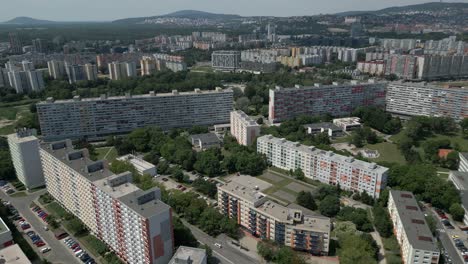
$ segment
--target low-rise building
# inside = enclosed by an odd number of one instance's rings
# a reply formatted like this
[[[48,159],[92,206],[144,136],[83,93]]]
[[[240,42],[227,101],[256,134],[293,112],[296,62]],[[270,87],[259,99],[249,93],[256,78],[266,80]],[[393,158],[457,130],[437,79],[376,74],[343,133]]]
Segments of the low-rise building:
[[[330,137],[337,137],[342,135],[343,131],[343,129],[330,122],[320,122],[322,123],[317,123],[304,125],[304,127],[307,131],[307,134],[316,135],[316,134],[325,133]]]
[[[132,165],[133,165],[137,172],[141,175],[147,174],[151,176],[156,176],[157,174],[157,170],[155,165],[146,161],[143,159],[134,155],[130,154],[117,158],[118,160],[128,162]]]
[[[205,133],[203,134],[190,135],[189,137],[191,142],[195,149],[202,151],[206,150],[210,148],[220,148],[221,146],[221,141],[216,134],[212,133]]]
[[[8,247],[1,249],[0,250],[0,263],[5,264],[31,264],[31,262],[26,256],[18,244],[15,244]]]
[[[266,155],[268,161],[271,165],[287,171],[301,169],[305,177],[311,179],[332,185],[339,185],[341,189],[360,193],[365,192],[375,198],[379,197],[381,192],[385,189],[387,180],[388,168],[380,166],[376,164],[363,161],[337,154],[331,151],[322,150],[312,146],[301,145],[300,143],[288,141],[286,139],[278,138],[268,135],[257,138],[257,152]]]
[[[10,246],[13,244],[13,238],[10,230],[1,217],[0,219],[0,249],[3,248]]]
[[[206,251],[205,249],[189,247],[184,246],[180,246],[170,261],[169,264],[206,264],[207,262],[207,256]]]
[[[232,111],[230,115],[231,125],[230,124],[231,130],[231,135],[236,138],[239,144],[247,146],[252,144],[255,140],[260,134],[260,125],[254,120],[242,111],[238,110],[236,111]]]
[[[39,141],[36,135],[35,129],[28,130],[26,129],[20,129],[16,133],[8,135],[8,141],[11,157],[16,173],[18,179],[27,189],[31,189],[44,186],[45,182],[42,169],[39,152]]]
[[[329,250],[331,223],[330,218],[317,215],[312,212],[306,210],[302,210],[297,207],[285,207],[268,198],[262,191],[270,187],[271,184],[256,178],[249,176],[240,176],[235,178],[223,185],[218,186],[218,205],[222,214],[236,220],[239,225],[248,232],[255,236],[265,239],[273,240],[281,245],[286,245],[296,250],[305,251],[317,255],[327,255]]]
[[[343,118],[333,119],[333,124],[341,128],[342,128],[342,130],[347,132],[352,131],[357,129],[362,128],[362,126],[360,118],[356,117],[346,117],[348,118]]]
[[[397,240],[400,245],[403,263],[426,264],[430,263],[434,264],[439,263],[440,253],[438,248],[437,241],[433,236],[422,212],[414,196],[411,192],[391,190],[389,195],[388,206],[389,213],[394,227],[394,232]]]

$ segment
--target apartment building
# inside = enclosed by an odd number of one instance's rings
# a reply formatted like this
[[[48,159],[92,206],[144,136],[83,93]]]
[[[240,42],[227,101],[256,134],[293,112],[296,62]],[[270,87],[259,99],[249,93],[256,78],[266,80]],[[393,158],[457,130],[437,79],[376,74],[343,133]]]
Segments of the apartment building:
[[[464,172],[468,172],[468,152],[463,152],[459,153],[459,171]]]
[[[255,140],[260,134],[260,125],[257,124],[255,120],[254,120],[242,111],[238,110],[236,111],[232,111],[230,115],[231,135],[236,138],[239,144],[247,146],[253,144]]]
[[[21,129],[15,133],[8,135],[8,141],[11,157],[16,173],[16,175],[19,181],[24,184],[27,189],[32,189],[46,185],[45,184],[39,153],[39,139],[35,136],[36,132],[34,129],[30,130]]]
[[[12,71],[8,72],[8,77],[10,86],[14,88],[17,93],[21,93],[38,92],[44,89],[45,87],[43,76],[40,71],[32,70],[26,71]]]
[[[106,161],[91,161],[87,149],[75,150],[71,144],[70,139],[51,143],[42,142],[40,150],[41,159],[48,192],[66,209],[81,220],[89,230],[104,242],[126,263],[145,264],[149,263],[162,264],[168,263],[173,253],[173,237],[172,212],[169,206],[160,201],[161,194],[160,189],[156,188],[144,191],[132,184],[132,173],[126,172],[116,175],[111,172]]]
[[[240,68],[241,55],[240,51],[214,51],[212,54],[212,66],[214,70],[221,71],[234,71]]]
[[[92,81],[97,80],[97,66],[92,64],[88,63],[84,65],[74,65],[67,63],[65,63],[65,71],[68,78],[70,84],[85,80]]]
[[[386,65],[384,61],[368,61],[364,62],[358,62],[357,64],[357,68],[359,71],[373,75],[378,75],[380,76],[385,74],[385,69]]]
[[[320,216],[304,208],[294,205],[290,207],[286,207],[275,202],[267,197],[262,191],[270,187],[271,184],[250,176],[240,176],[235,178],[223,185],[218,186],[218,203],[220,212],[230,218],[235,219],[240,226],[253,235],[265,239],[273,240],[282,245],[288,246],[296,250],[305,251],[315,255],[328,255],[330,239],[331,223],[330,218]]]
[[[269,91],[269,120],[272,122],[281,122],[302,115],[312,115],[317,116],[325,114],[330,114],[333,116],[349,116],[353,110],[360,106],[374,106],[384,108],[387,83],[370,81],[366,83],[361,83],[354,81],[350,83],[344,84],[323,85],[317,84],[311,87],[305,87],[297,85],[293,88],[284,88],[277,86],[276,88]]]
[[[425,219],[425,217],[412,193],[404,191],[391,190],[389,195],[388,206],[390,217],[393,223],[395,236],[400,246],[403,263],[424,264],[432,263],[433,264],[439,263],[440,253],[437,245],[437,241],[432,234]]]
[[[315,180],[332,185],[340,185],[341,189],[360,193],[364,192],[375,198],[379,198],[381,191],[385,190],[388,172],[388,168],[383,167],[374,163],[370,163],[333,153],[332,151],[325,151],[312,146],[308,146],[278,138],[268,135],[257,138],[257,152],[266,155],[268,161],[271,165],[288,171],[291,170],[301,169],[306,177]]]
[[[134,62],[113,62],[108,64],[109,74],[109,78],[112,80],[120,80],[137,76],[136,63]]]
[[[65,62],[63,61],[59,61],[53,60],[47,62],[49,72],[49,76],[53,78],[54,79],[59,79],[63,78],[66,74],[65,67]]]
[[[196,88],[194,92],[186,92],[180,93],[175,90],[171,93],[156,94],[152,92],[146,95],[131,96],[129,93],[125,96],[109,97],[103,95],[99,98],[91,98],[83,99],[76,97],[71,100],[59,100],[55,101],[51,98],[37,104],[37,110],[42,133],[46,140],[56,140],[70,138],[104,138],[109,135],[129,133],[135,129],[150,126],[158,126],[164,129],[183,127],[202,126],[208,126],[227,123],[229,119],[229,114],[232,110],[233,94],[232,90],[219,88],[211,91],[202,91]]]
[[[146,174],[152,176],[156,176],[157,174],[157,170],[155,165],[151,163],[146,161],[142,158],[134,155],[133,154],[129,154],[121,157],[117,158],[117,160],[127,162],[134,166],[135,169],[139,174],[144,175]]]
[[[463,88],[445,88],[429,85],[414,83],[408,83],[392,82],[387,86],[386,105],[386,111],[393,114],[404,117],[419,116],[452,117],[455,120],[459,121],[468,116],[468,90]]]

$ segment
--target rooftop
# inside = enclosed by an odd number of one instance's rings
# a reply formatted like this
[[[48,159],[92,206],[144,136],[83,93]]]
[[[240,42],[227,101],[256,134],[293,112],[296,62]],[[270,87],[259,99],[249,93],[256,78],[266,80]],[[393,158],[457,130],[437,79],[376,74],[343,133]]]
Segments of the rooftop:
[[[338,122],[345,125],[350,125],[361,124],[360,122],[360,118],[356,117],[344,117],[346,118],[341,118],[333,119],[333,123]]]
[[[31,264],[31,263],[17,243],[2,249],[0,249],[0,263],[5,264]]]
[[[349,164],[357,168],[365,170],[370,170],[379,173],[384,173],[388,171],[388,168],[380,166],[375,163],[371,163],[355,159],[356,158],[340,155],[335,153],[331,151],[327,151],[319,149],[313,146],[308,146],[295,142],[288,141],[285,139],[273,137],[272,135],[266,135],[258,138],[258,142],[267,141],[304,152],[314,156],[321,156],[329,158],[333,156],[333,160],[338,162],[345,163]]]
[[[212,133],[206,133],[202,134],[198,134],[192,135],[189,136],[192,142],[196,140],[196,141],[200,141],[203,145],[206,144],[210,145],[212,144],[221,143],[221,141],[216,134]]]
[[[8,135],[8,138],[13,141],[17,143],[21,143],[26,142],[37,140],[37,136],[36,138],[37,133],[36,129],[20,129],[15,133]]]
[[[106,101],[128,99],[148,99],[156,97],[168,97],[184,95],[214,94],[215,93],[228,92],[232,93],[232,90],[228,89],[223,89],[218,87],[214,90],[204,90],[196,89],[192,92],[179,92],[176,90],[174,90],[170,93],[155,93],[154,91],[147,94],[139,95],[132,95],[128,94],[124,96],[119,96],[107,97],[105,94],[100,97],[88,98],[82,98],[76,95],[73,99],[61,100],[54,100],[53,98],[49,98],[48,97],[46,101],[42,101],[36,104],[66,103],[85,102]]]
[[[2,234],[10,231],[8,227],[5,223],[1,217],[0,220],[0,234]]]
[[[304,126],[306,129],[310,128],[315,129],[319,129],[323,128],[326,129],[330,129],[333,131],[342,131],[342,129],[341,128],[337,126],[332,123],[328,122],[322,122],[320,123],[316,123],[304,125]]]
[[[268,183],[250,176],[236,176],[229,182],[219,187],[222,190],[230,193],[244,200],[254,203],[259,202],[265,200],[266,195],[260,192],[262,191],[272,186],[272,185]]]
[[[410,244],[416,249],[439,252],[436,239],[433,236],[428,226],[423,213],[422,213],[416,200],[411,192],[391,190],[390,193],[394,200],[397,211]]]
[[[148,218],[154,215],[158,214],[162,211],[166,211],[170,209],[170,206],[162,202],[160,199],[161,196],[160,189],[156,187],[146,191],[139,189],[133,192],[119,198],[119,200],[137,213],[143,217]]]
[[[205,249],[189,247],[184,246],[180,246],[170,261],[169,264],[201,264],[206,262],[206,251]]]
[[[456,186],[460,187],[461,190],[468,190],[468,172],[454,171],[450,171],[451,179],[456,182]]]
[[[129,154],[118,158],[117,159],[121,161],[127,161],[131,163],[136,169],[138,171],[143,171],[157,167],[155,165],[144,160],[131,154]]]
[[[238,115],[240,117],[247,123],[251,126],[259,126],[254,119],[249,116],[242,111],[240,110],[232,111],[232,113],[234,113]]]
[[[140,190],[139,188],[132,183],[132,176],[130,172],[126,172],[117,175],[113,175],[99,180],[94,182],[97,187],[108,194],[112,197],[116,199],[126,195],[134,192]]]
[[[371,79],[367,82],[358,82],[353,80],[353,81],[346,83],[341,83],[343,84],[338,83],[334,83],[331,85],[314,84],[314,86],[308,86],[296,85],[293,87],[285,88],[278,86],[277,85],[275,89],[274,88],[275,92],[281,91],[282,92],[293,92],[297,90],[310,90],[320,88],[328,88],[356,86],[360,85],[361,86],[368,86],[378,84],[383,84],[387,82],[376,82],[375,80]]]

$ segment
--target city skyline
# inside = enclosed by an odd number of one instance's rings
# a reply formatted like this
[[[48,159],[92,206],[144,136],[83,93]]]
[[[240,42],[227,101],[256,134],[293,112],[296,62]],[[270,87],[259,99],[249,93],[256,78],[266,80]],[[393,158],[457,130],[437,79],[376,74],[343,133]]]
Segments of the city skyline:
[[[354,0],[339,1],[335,0],[324,2],[320,1],[296,0],[294,5],[283,1],[259,0],[253,1],[239,0],[234,8],[227,0],[216,1],[212,0],[199,0],[196,4],[192,1],[182,0],[167,2],[161,8],[160,1],[142,0],[138,6],[130,2],[119,0],[111,1],[107,0],[99,1],[84,0],[80,1],[62,0],[49,0],[40,2],[31,0],[19,0],[17,1],[3,3],[0,12],[0,21],[4,22],[19,16],[25,16],[40,19],[68,22],[73,21],[109,21],[133,17],[157,16],[188,9],[227,14],[237,14],[243,16],[298,16],[324,14],[330,14],[349,11],[374,10],[395,6],[403,6],[431,2],[426,0],[398,0],[384,1],[366,0],[362,1]],[[101,12],[111,6],[112,2],[112,12]],[[468,0],[459,1],[443,1],[446,2],[455,2],[468,3]]]

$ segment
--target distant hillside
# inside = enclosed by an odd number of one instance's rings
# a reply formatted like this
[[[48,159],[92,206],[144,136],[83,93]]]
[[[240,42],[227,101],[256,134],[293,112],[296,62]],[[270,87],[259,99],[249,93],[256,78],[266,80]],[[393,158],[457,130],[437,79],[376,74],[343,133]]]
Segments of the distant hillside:
[[[17,17],[8,21],[4,22],[4,24],[10,24],[27,25],[31,25],[50,24],[57,23],[57,22],[45,20],[42,20],[29,17]]]
[[[454,9],[454,10],[458,9],[468,8],[468,3],[455,3],[433,2],[429,2],[431,3],[426,3],[413,5],[403,6],[391,7],[379,10],[373,11],[353,11],[341,12],[334,15],[341,16],[348,16],[368,14],[380,15],[393,13],[413,11],[436,11],[449,8]]]
[[[147,19],[166,18],[172,17],[175,18],[204,19],[225,20],[238,18],[242,17],[238,15],[226,14],[219,14],[200,11],[192,10],[183,10],[164,15],[147,17],[132,18],[120,19],[112,22],[117,23],[130,23],[128,24],[139,23]]]

